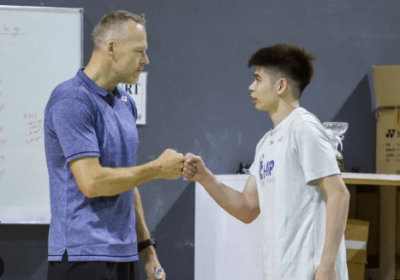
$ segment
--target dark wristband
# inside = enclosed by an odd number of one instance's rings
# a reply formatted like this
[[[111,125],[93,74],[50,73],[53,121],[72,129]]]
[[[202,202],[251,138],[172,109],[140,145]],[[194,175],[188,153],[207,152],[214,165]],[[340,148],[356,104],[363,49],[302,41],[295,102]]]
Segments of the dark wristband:
[[[156,242],[155,238],[151,237],[150,239],[143,241],[138,244],[138,249],[139,253],[145,249],[150,246],[154,246],[155,249],[156,247]]]

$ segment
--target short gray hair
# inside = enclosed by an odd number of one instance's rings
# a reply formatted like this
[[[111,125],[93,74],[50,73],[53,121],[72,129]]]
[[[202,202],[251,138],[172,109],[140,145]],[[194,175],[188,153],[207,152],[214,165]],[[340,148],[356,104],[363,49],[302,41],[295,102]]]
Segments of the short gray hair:
[[[126,23],[131,20],[144,26],[145,26],[145,18],[144,13],[140,16],[124,10],[116,10],[105,15],[95,27],[92,33],[93,51],[99,50],[105,43],[111,39],[117,39],[122,38],[126,36],[128,31]]]

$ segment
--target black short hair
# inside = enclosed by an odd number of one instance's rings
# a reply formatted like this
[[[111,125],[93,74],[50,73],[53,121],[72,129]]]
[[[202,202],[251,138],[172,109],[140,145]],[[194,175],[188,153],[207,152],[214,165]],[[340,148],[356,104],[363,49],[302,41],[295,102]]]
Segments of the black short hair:
[[[294,45],[286,44],[279,44],[259,49],[256,53],[254,53],[248,63],[248,67],[256,66],[261,66],[268,70],[279,72],[287,76],[295,82],[299,91],[299,98],[306,87],[310,82],[314,73],[313,64],[312,62],[317,58],[313,54],[306,52],[304,49]]]

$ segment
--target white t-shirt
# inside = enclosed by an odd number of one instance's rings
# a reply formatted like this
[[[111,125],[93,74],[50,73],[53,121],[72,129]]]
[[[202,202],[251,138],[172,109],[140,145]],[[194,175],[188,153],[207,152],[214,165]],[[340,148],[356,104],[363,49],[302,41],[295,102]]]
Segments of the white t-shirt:
[[[263,231],[263,270],[264,280],[312,280],[319,266],[325,241],[326,221],[326,208],[327,196],[317,183],[316,179],[340,173],[334,153],[328,135],[319,120],[312,114],[303,108],[297,108],[277,126],[263,137],[257,145],[254,162],[250,169],[251,174],[256,177]],[[348,280],[345,245],[343,237],[336,261],[337,276],[339,280]]]

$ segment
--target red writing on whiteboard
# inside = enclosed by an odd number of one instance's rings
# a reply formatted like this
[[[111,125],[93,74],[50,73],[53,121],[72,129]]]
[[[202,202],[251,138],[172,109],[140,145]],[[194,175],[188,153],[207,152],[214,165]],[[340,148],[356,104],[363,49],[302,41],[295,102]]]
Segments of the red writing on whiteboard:
[[[37,114],[35,113],[26,113],[28,114],[24,114],[24,118],[27,119],[32,118],[36,118],[37,120]]]
[[[0,104],[0,112],[1,112],[5,109],[5,105],[4,104]]]
[[[40,120],[30,121],[27,123],[31,126],[37,127],[40,127],[41,125],[42,120],[38,119]]]
[[[5,35],[13,35],[11,36],[16,37],[18,35],[23,34],[20,31],[20,27],[15,27],[11,28],[6,25],[5,23],[3,26],[3,30],[1,31],[4,31],[0,33],[0,34]]]
[[[2,146],[6,145],[7,141],[7,139],[5,138],[1,139],[0,140],[0,147],[4,147]]]
[[[38,142],[42,137],[43,139],[43,132],[44,130],[42,126],[43,121],[42,119],[38,119],[37,113],[34,113],[30,112],[32,113],[27,113],[23,114],[23,118],[27,120],[25,124],[25,136],[27,137],[24,142],[28,145],[34,142]]]
[[[18,27],[14,27],[13,30],[12,36],[13,34],[13,36],[17,36],[19,34],[20,30],[20,28]]]
[[[0,155],[0,162],[3,162],[5,159],[5,155]]]
[[[6,172],[6,171],[7,170],[3,169],[1,170],[0,171],[0,178],[1,180],[4,176],[5,178]]]
[[[39,136],[37,137],[33,137],[29,139],[26,139],[25,142],[27,144],[29,144],[33,142],[37,142],[43,137]]]

